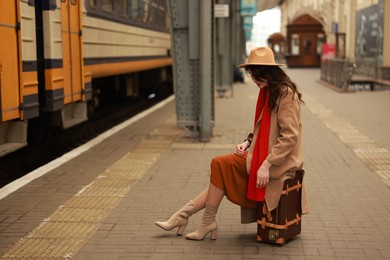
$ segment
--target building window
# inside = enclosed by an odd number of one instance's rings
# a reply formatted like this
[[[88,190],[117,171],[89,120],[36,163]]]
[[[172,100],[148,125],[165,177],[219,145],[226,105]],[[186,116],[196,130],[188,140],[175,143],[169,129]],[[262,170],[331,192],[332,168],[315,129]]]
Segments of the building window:
[[[336,57],[343,58],[345,58],[346,54],[346,44],[345,33],[338,33],[336,36],[336,47],[337,45],[336,52]]]
[[[322,34],[318,34],[317,37],[317,54],[320,55],[322,54],[322,44],[325,43],[325,38],[324,34],[320,33]]]
[[[292,35],[291,46],[291,54],[294,55],[299,55],[300,53],[300,49],[299,36],[298,34],[294,34]]]

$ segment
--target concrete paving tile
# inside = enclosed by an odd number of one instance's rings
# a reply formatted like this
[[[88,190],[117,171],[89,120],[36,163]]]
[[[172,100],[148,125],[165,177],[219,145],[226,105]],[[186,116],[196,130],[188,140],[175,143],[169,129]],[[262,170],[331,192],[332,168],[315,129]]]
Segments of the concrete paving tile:
[[[336,256],[335,249],[328,247],[330,248],[318,248],[319,255],[321,256],[330,257],[334,257]]]
[[[383,257],[381,250],[377,249],[363,249],[364,253],[367,257],[371,259],[374,258],[379,258]]]
[[[305,257],[310,256],[319,256],[319,252],[317,248],[307,248],[303,247],[303,249],[302,247],[303,253]]]
[[[351,258],[356,257],[367,257],[363,249],[357,249],[339,248],[334,248],[334,249],[336,256],[341,257],[347,257]]]

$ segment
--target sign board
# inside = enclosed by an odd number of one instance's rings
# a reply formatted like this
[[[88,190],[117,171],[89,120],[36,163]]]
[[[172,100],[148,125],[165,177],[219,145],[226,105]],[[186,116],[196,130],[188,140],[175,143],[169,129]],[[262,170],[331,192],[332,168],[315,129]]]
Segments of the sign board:
[[[225,18],[229,17],[229,5],[227,4],[215,4],[214,7],[214,12],[215,18]]]
[[[335,44],[325,43],[323,44],[322,45],[322,60],[327,59],[335,58],[336,54],[335,48]]]
[[[361,10],[356,12],[356,16],[355,29],[356,27],[355,36],[356,45],[355,50],[355,55],[357,58],[374,59],[376,58],[381,59],[382,55],[384,30],[384,0],[379,0],[377,4]]]
[[[257,13],[257,1],[259,0],[241,0],[240,3],[240,12],[242,16],[255,16]]]
[[[243,22],[243,28],[246,29],[252,29],[253,27],[253,17],[251,16],[246,16],[248,17],[244,17]]]

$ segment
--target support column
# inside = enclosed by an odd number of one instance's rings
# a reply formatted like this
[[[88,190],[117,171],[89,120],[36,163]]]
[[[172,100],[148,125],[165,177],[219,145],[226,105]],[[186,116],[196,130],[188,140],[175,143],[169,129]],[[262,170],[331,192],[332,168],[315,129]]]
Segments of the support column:
[[[350,48],[346,47],[346,57],[348,60],[352,60],[354,61],[356,59],[355,54],[355,47],[356,43],[355,38],[356,32],[355,34],[356,29],[355,25],[356,17],[356,5],[357,5],[356,1],[352,0],[351,0],[347,3],[349,3],[348,14],[348,20],[351,22],[348,22],[348,28],[346,40],[346,46],[350,46],[348,47]]]
[[[233,60],[233,64],[237,66],[238,65],[244,63],[246,59],[246,42],[243,27],[243,19],[240,12],[240,0],[233,0],[232,5],[233,27],[232,40],[233,44],[232,49]]]
[[[213,17],[213,0],[169,0],[171,14],[172,30],[171,36],[172,40],[173,66],[174,78],[174,87],[176,99],[176,104],[177,124],[187,130],[191,137],[199,137],[201,141],[208,142],[211,136],[214,118],[214,102],[213,53],[214,43],[213,30],[214,26]]]
[[[232,23],[234,15],[233,12],[233,0],[218,0],[218,4],[227,5],[229,9],[228,17],[216,17],[216,30],[217,34],[216,41],[216,64],[217,72],[216,74],[217,78],[216,82],[217,84],[216,89],[220,97],[224,96],[225,92],[232,91],[233,87],[233,58],[232,45],[234,44],[232,35],[233,33]]]
[[[384,18],[383,25],[383,63],[382,65],[386,67],[390,67],[390,16],[389,18],[390,12],[390,1],[386,0],[384,0],[384,11],[383,20]]]
[[[213,105],[213,68],[213,39],[212,35],[213,23],[213,0],[201,0],[200,3],[200,68],[201,88],[200,111],[200,141],[207,142],[210,140],[212,133]]]

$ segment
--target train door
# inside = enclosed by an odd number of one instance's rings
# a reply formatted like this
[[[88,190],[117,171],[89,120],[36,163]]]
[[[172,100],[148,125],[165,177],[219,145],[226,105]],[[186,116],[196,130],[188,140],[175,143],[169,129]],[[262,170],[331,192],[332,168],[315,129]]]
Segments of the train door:
[[[0,157],[26,145],[27,122],[19,120],[23,118],[23,113],[21,107],[23,100],[23,90],[21,82],[22,68],[20,22],[19,5],[19,1],[0,1]]]
[[[87,108],[84,90],[83,56],[82,51],[81,14],[80,0],[61,0],[61,21],[62,43],[63,66],[64,82],[64,106],[61,112],[62,122],[62,127],[67,128],[87,120]]]
[[[316,50],[317,44],[317,35],[314,33],[305,33],[301,34],[302,39],[300,49],[301,47],[301,60],[302,66],[319,66],[318,59],[317,48]]]
[[[80,0],[66,0],[61,2],[62,36],[64,83],[64,104],[76,102],[82,100],[83,82],[83,74],[82,70],[83,66],[81,33],[81,23]]]
[[[20,74],[21,54],[19,53],[20,43],[19,31],[20,23],[18,16],[18,1],[0,1],[0,105],[1,111],[0,118],[0,122],[4,122],[9,120],[21,118],[21,110],[18,108],[21,103],[20,99],[22,90],[20,87]]]

